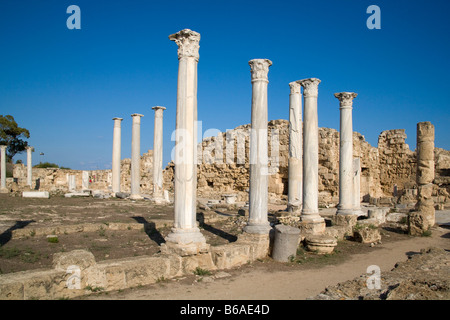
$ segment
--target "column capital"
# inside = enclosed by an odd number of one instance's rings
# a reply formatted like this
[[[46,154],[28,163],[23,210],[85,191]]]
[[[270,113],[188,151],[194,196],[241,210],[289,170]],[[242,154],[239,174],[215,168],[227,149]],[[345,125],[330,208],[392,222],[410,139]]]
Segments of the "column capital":
[[[301,87],[298,81],[293,81],[295,82],[290,82],[289,84],[290,90],[290,94],[300,94],[300,87]]]
[[[166,110],[166,107],[160,106],[156,106],[152,107],[152,110],[158,111],[159,110]]]
[[[131,117],[143,117],[143,115],[141,114],[134,113],[136,114],[132,114]]]
[[[251,67],[251,72],[252,82],[257,81],[264,81],[268,82],[268,74],[269,68],[272,64],[272,61],[268,59],[254,59],[249,61],[250,69]]]
[[[0,149],[2,150],[6,150],[7,146],[8,145],[0,145]]]
[[[115,117],[111,119],[113,120],[117,120],[122,121],[123,119],[124,118]]]
[[[298,83],[304,88],[303,93],[304,97],[318,97],[318,86],[321,82],[321,80],[317,78],[309,78],[307,79],[299,80]]]
[[[339,93],[335,93],[334,95],[340,102],[340,107],[343,108],[351,108],[353,103],[353,99],[356,98],[357,94],[352,92],[343,92]]]
[[[34,147],[30,146],[26,146],[25,148],[28,152],[29,149],[31,153],[32,152],[34,151]]]
[[[169,36],[169,40],[174,41],[178,46],[178,58],[179,60],[183,58],[192,57],[197,61],[199,60],[199,49],[200,33],[196,32],[189,29],[185,29]]]

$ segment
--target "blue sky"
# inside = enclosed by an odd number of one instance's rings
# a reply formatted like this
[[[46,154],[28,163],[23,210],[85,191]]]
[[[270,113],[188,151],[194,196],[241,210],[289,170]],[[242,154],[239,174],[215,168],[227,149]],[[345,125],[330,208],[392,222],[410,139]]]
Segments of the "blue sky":
[[[29,144],[35,147],[33,164],[45,161],[80,170],[111,168],[113,117],[122,117],[122,158],[131,157],[131,113],[141,113],[141,154],[153,148],[153,106],[159,105],[167,108],[164,114],[164,165],[169,162],[173,143],[170,138],[175,125],[177,77],[178,65],[176,44],[168,39],[169,35],[187,27],[201,34],[198,74],[198,112],[204,131],[213,127],[224,131],[250,122],[251,90],[249,59],[266,58],[274,62],[269,72],[269,119],[288,119],[289,82],[314,76],[322,80],[319,89],[319,126],[339,129],[339,102],[334,96],[334,92],[351,91],[358,93],[353,110],[353,129],[362,134],[371,145],[376,146],[379,133],[391,129],[406,129],[407,142],[414,151],[417,122],[430,121],[436,126],[436,146],[450,150],[450,102],[449,98],[450,50],[450,1],[374,0],[263,1],[195,1],[126,1],[44,0],[40,1],[0,0],[0,114],[14,116],[19,125],[30,130]],[[66,25],[67,7],[73,4],[81,8],[81,30],[69,30]],[[378,5],[381,10],[381,30],[369,30],[365,24],[369,16],[366,12],[369,5]],[[26,160],[25,153],[13,158]]]

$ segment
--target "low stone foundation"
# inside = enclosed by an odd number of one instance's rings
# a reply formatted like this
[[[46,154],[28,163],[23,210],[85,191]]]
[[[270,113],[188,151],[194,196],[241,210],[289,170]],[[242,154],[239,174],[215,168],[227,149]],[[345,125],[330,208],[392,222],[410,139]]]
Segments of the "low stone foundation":
[[[269,235],[260,235],[242,234],[235,243],[210,248],[208,252],[192,255],[182,256],[168,250],[153,256],[143,256],[132,258],[112,260],[97,263],[93,255],[89,251],[81,250],[55,254],[53,262],[54,269],[29,271],[6,274],[0,276],[0,300],[7,300],[52,299],[71,298],[85,295],[97,291],[112,291],[152,284],[162,280],[169,279],[191,273],[198,267],[210,270],[227,269],[243,265],[262,258],[267,257],[269,248]]]

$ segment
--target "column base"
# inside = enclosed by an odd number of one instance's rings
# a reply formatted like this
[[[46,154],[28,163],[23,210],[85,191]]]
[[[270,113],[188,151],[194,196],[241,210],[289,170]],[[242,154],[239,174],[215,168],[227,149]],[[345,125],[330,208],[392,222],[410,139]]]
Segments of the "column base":
[[[170,202],[165,199],[166,198],[160,197],[155,197],[152,199],[155,204],[162,205],[167,204]]]
[[[166,242],[166,246],[176,249],[180,255],[191,255],[201,253],[209,250],[209,246],[206,242],[205,238],[198,228],[194,227],[196,228],[186,229],[172,228],[172,232],[165,238]]]
[[[336,214],[341,215],[357,215],[356,210],[352,208],[353,209],[346,209],[340,208],[338,207]]]
[[[261,235],[265,234],[269,234],[269,233],[272,228],[268,222],[263,224],[248,223],[243,229],[244,232],[251,234],[261,234]]]
[[[354,208],[353,210],[353,214],[359,216],[366,216],[366,212],[365,214],[360,208]]]
[[[305,234],[314,235],[322,234],[325,232],[326,224],[324,218],[323,218],[318,214],[305,215],[303,214],[300,218],[300,228],[302,231],[301,235],[307,235]]]
[[[0,188],[0,193],[9,193],[9,190],[6,188]]]
[[[302,209],[302,204],[299,202],[291,202],[293,203],[288,203],[287,207],[287,211],[288,211],[290,215],[299,216],[301,215]]]
[[[144,198],[140,195],[130,195],[129,199],[134,200],[143,200]]]

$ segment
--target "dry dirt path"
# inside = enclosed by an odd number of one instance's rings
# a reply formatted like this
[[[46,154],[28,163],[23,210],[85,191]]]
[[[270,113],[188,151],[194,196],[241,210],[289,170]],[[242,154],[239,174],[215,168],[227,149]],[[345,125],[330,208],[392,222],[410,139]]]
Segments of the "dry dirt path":
[[[302,300],[316,295],[323,291],[325,287],[356,278],[366,272],[368,266],[375,265],[380,267],[382,273],[391,270],[397,262],[407,260],[408,254],[416,253],[425,248],[433,246],[450,250],[450,234],[449,229],[437,228],[430,237],[419,237],[378,245],[376,249],[364,253],[351,255],[349,259],[339,265],[325,266],[316,269],[298,270],[289,270],[277,271],[272,269],[268,270],[264,263],[258,263],[227,271],[231,276],[213,281],[208,283],[202,282],[183,283],[183,281],[170,281],[146,287],[86,297],[88,299],[144,300]]]

